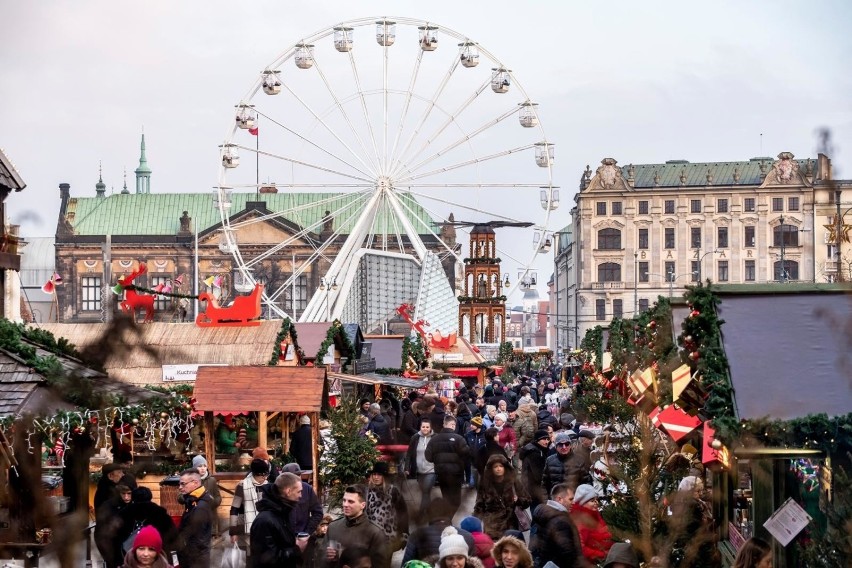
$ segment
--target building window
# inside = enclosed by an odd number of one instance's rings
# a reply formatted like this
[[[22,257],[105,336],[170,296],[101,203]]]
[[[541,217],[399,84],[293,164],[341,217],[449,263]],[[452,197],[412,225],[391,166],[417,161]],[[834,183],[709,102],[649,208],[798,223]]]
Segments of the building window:
[[[600,216],[605,216],[607,211],[607,206],[606,202],[597,202],[596,205],[596,214]]]
[[[640,200],[638,203],[638,213],[643,215],[647,215],[649,211],[649,202],[646,200]]]
[[[621,248],[621,231],[617,229],[608,228],[598,231],[598,248],[601,250],[617,250]]]
[[[729,271],[728,267],[729,267],[728,261],[718,261],[718,282],[727,282],[729,279]]]
[[[702,232],[701,227],[690,227],[690,244],[691,248],[700,249],[702,240],[701,235]]]
[[[666,261],[664,265],[664,277],[667,282],[669,281],[671,277],[675,274],[676,266],[674,261]]]
[[[639,273],[638,278],[640,282],[649,282],[649,264],[646,260],[642,262],[639,262]]]
[[[747,212],[754,212],[756,208],[755,207],[755,198],[745,198],[744,201],[744,211]]]
[[[780,197],[776,197],[778,198],[772,198],[772,211],[775,212],[779,212],[783,211],[783,207],[784,199]]]
[[[306,308],[309,300],[308,293],[308,279],[307,275],[301,275],[296,279],[295,286],[295,312],[294,317],[298,314],[300,315]]]
[[[81,296],[82,302],[81,307],[82,311],[99,311],[101,308],[101,277],[89,276],[81,277]]]
[[[784,246],[798,246],[798,236],[799,232],[797,226],[785,224],[774,227],[773,232],[773,246],[777,247]]]
[[[613,299],[613,318],[623,318],[623,300],[619,299]]]
[[[717,213],[727,213],[728,211],[728,199],[724,198],[722,199],[718,199],[717,202]]]
[[[690,209],[691,213],[701,213],[702,211],[702,204],[701,200],[695,199],[694,199],[690,201]]]
[[[756,268],[755,260],[746,260],[744,266],[744,280],[747,281],[752,282],[756,280]]]
[[[649,230],[646,228],[640,228],[638,231],[638,249],[649,249]]]
[[[612,215],[621,215],[622,213],[622,202],[618,201],[614,201],[616,202],[612,202]]]
[[[755,235],[755,226],[748,225],[744,227],[745,242],[744,246],[750,248],[756,246]]]
[[[621,282],[621,265],[617,263],[602,263],[598,268],[598,282]]]
[[[158,312],[171,311],[171,298],[166,296],[156,296],[154,303],[154,309]],[[159,285],[171,280],[169,276],[155,276],[151,275],[151,288],[155,288]]]
[[[596,319],[599,321],[604,321],[606,318],[606,303],[605,299],[596,299]]]
[[[726,248],[730,245],[728,243],[729,239],[728,238],[729,234],[728,227],[722,226],[717,228],[717,248]]]
[[[673,200],[665,200],[664,203],[664,213],[667,214],[674,214],[675,212],[675,201]]]
[[[799,273],[798,262],[788,260],[784,260],[784,269],[783,280],[782,277],[782,265],[781,261],[774,262],[774,279],[780,281],[799,280]]]
[[[800,205],[799,197],[789,197],[788,200],[788,210],[791,211],[799,211]]]
[[[649,300],[646,298],[640,298],[639,301],[639,311],[642,312],[647,311],[649,308]]]
[[[675,249],[675,229],[671,227],[664,228],[664,237],[665,243],[664,245],[666,249]]]
[[[699,282],[701,279],[701,269],[699,261],[691,261],[691,275],[690,279],[694,282]]]

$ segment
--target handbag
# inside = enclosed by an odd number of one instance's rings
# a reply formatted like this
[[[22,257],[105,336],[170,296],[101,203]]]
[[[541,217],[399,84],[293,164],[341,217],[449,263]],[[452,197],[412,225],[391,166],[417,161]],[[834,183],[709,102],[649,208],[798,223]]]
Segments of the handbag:
[[[530,531],[531,525],[531,518],[528,512],[524,509],[519,506],[514,506],[514,514],[517,520],[518,526],[518,530],[522,532]]]
[[[141,521],[138,521],[135,523],[133,531],[130,534],[122,543],[122,554],[126,555],[133,547],[133,543],[141,529],[145,524],[145,520]]]
[[[240,548],[237,543],[233,543],[232,547],[223,552],[221,568],[245,568],[246,564],[246,551]]]

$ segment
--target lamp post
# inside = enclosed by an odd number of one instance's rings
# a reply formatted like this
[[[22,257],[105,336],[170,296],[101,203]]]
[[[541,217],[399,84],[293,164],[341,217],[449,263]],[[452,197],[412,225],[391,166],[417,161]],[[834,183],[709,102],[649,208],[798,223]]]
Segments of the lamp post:
[[[671,299],[673,295],[673,283],[678,279],[682,277],[695,275],[700,273],[697,271],[693,271],[677,275],[672,272],[668,272],[664,277],[662,274],[654,273],[645,273],[646,276],[657,276],[662,278],[666,278],[669,284],[669,299]]]
[[[699,282],[702,278],[703,272],[703,260],[707,255],[722,252],[717,249],[713,249],[713,250],[705,252],[704,254],[699,256],[698,265],[698,271],[693,271],[693,274],[697,274]],[[696,250],[700,253],[700,248]]]
[[[326,295],[327,316],[327,320],[331,321],[330,312],[330,295],[331,291],[335,290],[336,291],[338,287],[336,280],[336,276],[321,277],[320,291],[325,291]]]
[[[634,252],[634,316],[638,314],[638,252]]]

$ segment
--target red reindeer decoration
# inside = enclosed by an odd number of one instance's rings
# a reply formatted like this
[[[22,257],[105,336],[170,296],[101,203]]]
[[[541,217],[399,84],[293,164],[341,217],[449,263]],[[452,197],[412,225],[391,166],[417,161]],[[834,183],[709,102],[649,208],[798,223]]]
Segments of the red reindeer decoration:
[[[126,313],[131,314],[135,321],[137,309],[145,308],[145,315],[143,323],[149,323],[153,321],[155,296],[148,294],[141,294],[131,287],[134,279],[148,271],[145,263],[140,263],[138,269],[130,274],[119,278],[118,282],[124,290],[125,294],[125,298],[120,304],[121,309]]]

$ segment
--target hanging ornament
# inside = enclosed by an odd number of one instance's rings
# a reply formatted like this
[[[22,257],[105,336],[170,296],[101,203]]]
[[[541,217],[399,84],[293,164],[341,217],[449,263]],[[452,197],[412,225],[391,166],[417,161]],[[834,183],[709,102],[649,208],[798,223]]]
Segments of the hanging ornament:
[[[139,423],[139,419],[137,418],[133,418],[132,420],[132,424],[134,425],[138,425]]]
[[[694,351],[690,353],[689,358],[693,360],[693,361],[697,361],[700,357],[700,353],[698,351]]]
[[[651,320],[647,325],[648,328],[653,330],[654,329],[656,328],[657,324],[655,320]]]
[[[722,443],[719,440],[715,439],[711,442],[711,446],[712,448],[717,450],[721,448],[722,447]]]
[[[693,339],[692,335],[688,335],[684,337],[684,341],[687,343],[692,343]]]
[[[693,310],[690,314],[691,315],[689,316],[694,318],[699,316],[700,314],[701,313],[697,310]]]

